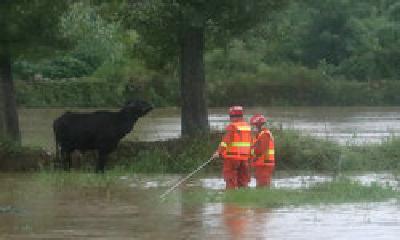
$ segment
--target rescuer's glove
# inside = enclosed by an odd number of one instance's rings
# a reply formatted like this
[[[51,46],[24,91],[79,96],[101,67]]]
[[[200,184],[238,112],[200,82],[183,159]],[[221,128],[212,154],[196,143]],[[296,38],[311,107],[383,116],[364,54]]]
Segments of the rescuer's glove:
[[[213,155],[212,158],[216,159],[217,158],[218,158],[220,154],[219,153],[217,150]]]

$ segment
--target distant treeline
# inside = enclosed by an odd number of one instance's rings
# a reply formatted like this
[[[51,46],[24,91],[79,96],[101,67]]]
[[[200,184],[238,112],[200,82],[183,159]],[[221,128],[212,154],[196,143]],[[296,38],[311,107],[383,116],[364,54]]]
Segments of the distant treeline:
[[[268,19],[251,29],[230,39],[223,47],[217,44],[206,44],[205,63],[209,102],[209,106],[221,106],[236,103],[253,105],[399,105],[400,75],[400,2],[393,0],[367,0],[363,1],[343,0],[325,0],[323,1],[293,1],[285,10],[272,13]],[[15,78],[20,80],[17,87],[19,104],[26,106],[114,106],[133,96],[145,96],[160,106],[179,105],[179,72],[177,59],[166,57],[171,49],[155,49],[153,45],[145,41],[134,28],[126,28],[117,21],[110,21],[109,15],[104,8],[96,8],[88,4],[80,3],[70,8],[62,17],[60,29],[63,35],[75,43],[75,47],[36,60],[22,56],[15,60],[14,67]],[[70,80],[82,78],[86,80]]]

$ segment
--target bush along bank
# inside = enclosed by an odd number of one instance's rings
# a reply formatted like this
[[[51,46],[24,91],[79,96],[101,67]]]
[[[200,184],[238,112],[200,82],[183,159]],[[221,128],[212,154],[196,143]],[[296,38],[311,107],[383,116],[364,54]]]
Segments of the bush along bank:
[[[53,158],[51,154],[42,149],[23,147],[12,142],[4,139],[0,139],[0,171],[34,171],[42,169],[51,164]]]
[[[68,80],[53,80],[29,82],[21,81],[16,81],[16,87],[17,101],[18,105],[26,107],[119,107],[129,100],[136,99],[145,99],[151,102],[156,106],[174,106],[178,105],[178,94],[173,90],[165,90],[164,83],[157,80],[153,80],[148,84],[134,84],[127,82],[121,82],[103,81],[91,79],[76,79],[74,80],[70,79]]]
[[[400,91],[400,81],[385,81],[374,83],[352,81],[338,80],[308,79],[296,79],[289,83],[258,80],[251,81],[247,79],[216,83],[214,87],[209,91],[209,101],[212,106],[228,106],[239,102],[243,105],[248,106],[398,106],[400,103],[400,96],[397,91]]]
[[[276,80],[271,76],[264,79],[260,76],[247,78],[237,77],[228,81],[209,80],[208,101],[210,107],[221,106],[228,106],[239,102],[246,106],[391,106],[400,106],[400,81],[363,82],[339,80],[324,80],[322,76],[304,76],[297,78],[290,78],[284,81]],[[161,80],[156,78],[144,83],[116,82],[101,80],[53,80],[32,82],[16,81],[17,99],[19,105],[27,107],[116,107],[133,98],[141,98],[149,100],[156,106],[178,106],[180,97],[177,81],[169,79]]]

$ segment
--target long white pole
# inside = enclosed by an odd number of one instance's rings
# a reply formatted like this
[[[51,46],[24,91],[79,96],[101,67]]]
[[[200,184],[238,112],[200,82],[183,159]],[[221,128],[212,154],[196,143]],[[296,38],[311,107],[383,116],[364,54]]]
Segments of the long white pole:
[[[164,200],[167,195],[174,190],[181,184],[188,179],[193,175],[196,173],[213,160],[214,160],[214,156],[211,157],[211,158],[196,169],[185,177],[176,183],[176,184],[166,191],[161,195],[160,196],[161,200]]]

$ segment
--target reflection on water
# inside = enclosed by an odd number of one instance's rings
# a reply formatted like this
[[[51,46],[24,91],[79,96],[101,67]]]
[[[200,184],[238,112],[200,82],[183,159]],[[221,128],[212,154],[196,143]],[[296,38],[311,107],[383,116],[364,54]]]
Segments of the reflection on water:
[[[207,210],[203,218],[207,226],[215,230],[207,236],[213,239],[294,239],[298,240],[321,239],[329,240],[340,239],[361,239],[365,240],[372,239],[398,239],[400,232],[400,218],[397,216],[400,210],[400,207],[390,202],[385,203],[343,204],[339,205],[294,207],[274,209],[252,208],[245,208],[233,205],[212,204],[205,206]],[[208,214],[217,219],[211,222],[207,222]]]
[[[208,203],[194,205],[185,200],[187,191],[195,191],[205,180],[201,178],[193,181],[190,185],[179,189],[171,195],[171,201],[162,202],[158,201],[160,193],[177,180],[179,176],[123,176],[118,183],[108,187],[76,188],[57,188],[40,181],[33,175],[2,175],[0,177],[0,207],[9,206],[19,211],[0,212],[0,239],[146,239],[283,239],[361,239],[365,240],[376,239],[398,239],[400,232],[400,206],[398,202],[346,204],[317,206],[288,207],[272,209],[245,207],[232,204]],[[381,179],[382,175],[367,174],[354,177],[372,181]],[[279,185],[279,181],[288,183],[301,176],[289,176],[274,182]],[[146,186],[146,181],[159,185]],[[312,178],[304,176],[307,181],[312,182]],[[325,176],[320,176],[316,181],[320,180]],[[291,187],[286,184],[280,187]]]
[[[400,136],[400,107],[264,107],[260,108],[250,108],[246,109],[246,118],[249,119],[253,113],[265,113],[274,125],[290,129],[296,129],[306,134],[322,138],[330,139],[344,144],[349,143],[349,144],[371,142],[379,142],[389,137],[396,136]],[[175,108],[160,108],[153,111],[143,118],[139,120],[132,133],[126,137],[130,140],[138,140],[147,141],[162,140],[170,138],[175,138],[180,136],[180,116],[179,109]],[[20,115],[20,124],[22,131],[22,144],[44,147],[49,150],[54,148],[54,143],[52,131],[52,121],[68,109],[21,109],[19,113]],[[211,128],[221,130],[228,122],[228,117],[225,108],[213,108],[209,110],[209,119]],[[78,111],[95,111],[81,109]]]

